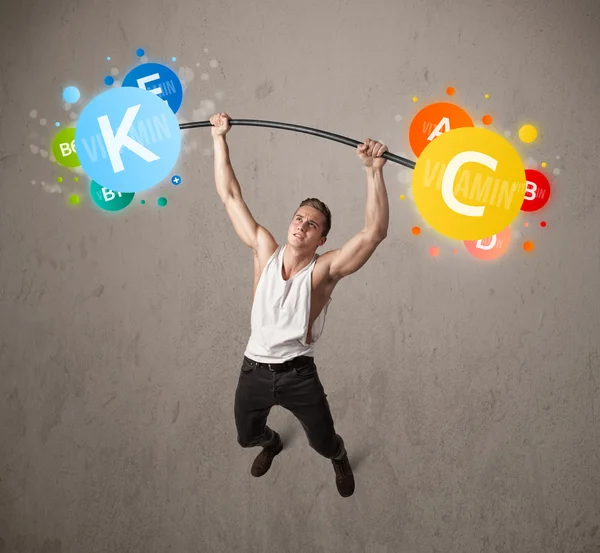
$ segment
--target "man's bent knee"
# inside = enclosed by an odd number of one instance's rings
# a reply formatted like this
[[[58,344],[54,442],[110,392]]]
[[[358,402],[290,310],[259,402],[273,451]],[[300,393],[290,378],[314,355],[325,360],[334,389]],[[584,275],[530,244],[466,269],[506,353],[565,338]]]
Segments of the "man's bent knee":
[[[258,446],[261,440],[261,437],[256,437],[249,439],[249,438],[238,435],[237,438],[238,444],[243,448],[247,448],[254,447]]]

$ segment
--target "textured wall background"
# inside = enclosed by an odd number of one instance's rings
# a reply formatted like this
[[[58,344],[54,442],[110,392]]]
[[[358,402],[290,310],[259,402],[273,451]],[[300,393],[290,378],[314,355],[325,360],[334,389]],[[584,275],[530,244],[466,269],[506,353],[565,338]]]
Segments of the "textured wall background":
[[[600,302],[599,95],[600,7],[596,1],[408,2],[232,1],[3,1],[0,10],[0,310],[0,444],[0,552],[412,552],[600,552]],[[443,99],[448,84],[457,87],[456,100],[477,119],[489,111],[499,133],[509,130],[520,154],[558,169],[551,202],[542,215],[521,216],[513,226],[524,234],[498,263],[481,263],[426,228],[416,239],[409,228],[423,223],[412,202],[398,200],[408,189],[405,169],[389,161],[384,170],[391,206],[389,235],[368,264],[336,289],[316,358],[340,434],[345,438],[357,480],[356,494],[346,501],[336,494],[332,465],[309,448],[300,425],[287,411],[273,409],[269,424],[282,433],[287,446],[265,478],[253,480],[248,471],[257,450],[241,450],[236,441],[232,402],[250,323],[252,256],[235,234],[214,187],[209,129],[188,130],[177,170],[184,180],[177,190],[169,182],[135,197],[148,200],[112,215],[97,211],[86,194],[87,178],[73,184],[70,173],[30,150],[31,143],[47,149],[55,119],[69,122],[60,96],[63,85],[77,83],[87,101],[106,88],[101,80],[113,66],[123,75],[136,63],[135,50],[141,46],[158,62],[176,56],[187,82],[180,120],[206,119],[215,111],[227,111],[232,117],[274,120],[313,126],[362,140],[371,136],[412,159],[407,137],[411,117],[427,102]],[[352,148],[306,135],[235,126],[228,136],[233,163],[247,201],[256,218],[282,240],[293,210],[307,196],[321,197],[334,211],[328,249],[340,246],[363,226],[366,177]],[[520,124],[537,121],[541,137],[528,147],[515,138]],[[75,208],[66,201],[72,191],[80,191],[84,202]],[[526,236],[537,245],[529,255],[520,248]],[[67,177],[56,194],[49,192],[58,175]],[[427,250],[437,243],[443,252],[432,259]],[[160,194],[170,201],[163,209],[155,204]]]

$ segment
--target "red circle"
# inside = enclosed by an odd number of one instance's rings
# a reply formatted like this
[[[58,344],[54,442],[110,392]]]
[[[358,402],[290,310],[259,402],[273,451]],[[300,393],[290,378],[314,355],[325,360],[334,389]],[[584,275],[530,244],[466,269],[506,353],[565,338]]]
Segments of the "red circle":
[[[526,191],[524,200],[520,210],[530,212],[536,211],[545,206],[549,199],[551,190],[549,181],[544,174],[536,170],[528,169],[525,171],[526,181]]]

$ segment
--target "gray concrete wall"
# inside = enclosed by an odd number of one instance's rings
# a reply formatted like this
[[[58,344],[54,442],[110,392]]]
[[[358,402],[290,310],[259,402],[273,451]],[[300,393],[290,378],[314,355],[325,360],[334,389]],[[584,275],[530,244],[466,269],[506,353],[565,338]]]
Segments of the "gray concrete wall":
[[[600,213],[599,184],[600,7],[596,1],[409,2],[231,1],[3,1],[0,10],[0,369],[0,552],[202,552],[600,552],[600,360]],[[274,408],[268,423],[282,434],[287,446],[263,479],[252,479],[248,469],[257,450],[242,450],[236,441],[232,402],[250,323],[252,255],[236,237],[214,187],[209,129],[188,131],[177,170],[184,182],[176,189],[168,181],[138,196],[129,209],[112,215],[96,210],[86,193],[88,182],[31,151],[31,144],[47,149],[55,121],[70,122],[60,97],[64,84],[78,84],[84,96],[73,112],[106,88],[101,80],[113,66],[121,78],[135,63],[138,46],[159,61],[175,56],[188,81],[179,120],[208,119],[212,112],[312,126],[358,139],[375,138],[411,158],[407,131],[412,117],[426,102],[444,99],[448,84],[458,89],[454,99],[478,119],[489,111],[499,134],[509,129],[519,154],[561,172],[553,177],[553,199],[543,213],[519,217],[512,228],[522,233],[499,263],[479,263],[425,226],[409,197],[404,168],[389,162],[384,169],[391,206],[389,236],[362,270],[337,286],[316,359],[340,435],[345,438],[358,486],[350,500],[338,497],[331,463],[309,448],[300,424],[286,411]],[[327,247],[341,247],[363,224],[366,180],[353,148],[301,134],[235,126],[229,135],[233,163],[247,201],[256,218],[282,240],[292,213],[302,199],[316,195],[331,206],[334,224]],[[529,120],[539,124],[539,141],[526,147],[515,137],[520,124]],[[83,203],[70,207],[68,195],[79,191]],[[537,246],[529,255],[520,246],[527,237]],[[414,224],[424,228],[417,239],[409,231]],[[58,176],[66,178],[55,193],[50,191]],[[431,245],[440,245],[440,257],[429,256]],[[163,209],[155,204],[162,194],[170,201]]]

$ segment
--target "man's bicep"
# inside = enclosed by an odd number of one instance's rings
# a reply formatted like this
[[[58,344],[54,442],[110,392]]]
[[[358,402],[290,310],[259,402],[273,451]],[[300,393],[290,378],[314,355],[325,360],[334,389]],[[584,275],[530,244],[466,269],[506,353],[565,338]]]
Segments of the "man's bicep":
[[[257,223],[244,200],[241,196],[230,198],[224,203],[229,217],[233,224],[235,230],[242,242],[256,252],[271,248],[275,242],[270,232]]]
[[[362,231],[353,237],[340,249],[328,252],[331,256],[331,260],[329,264],[329,274],[331,279],[337,281],[356,272],[367,262],[381,242],[381,239],[368,232]]]
[[[259,226],[253,216],[244,200],[241,196],[232,196],[224,202],[225,208],[237,234],[243,243],[254,250],[257,246],[257,239]]]

